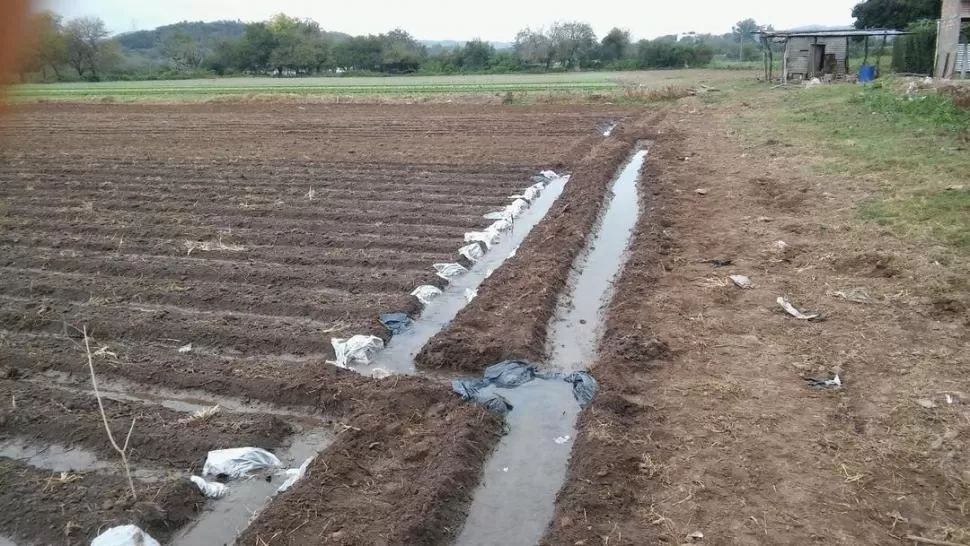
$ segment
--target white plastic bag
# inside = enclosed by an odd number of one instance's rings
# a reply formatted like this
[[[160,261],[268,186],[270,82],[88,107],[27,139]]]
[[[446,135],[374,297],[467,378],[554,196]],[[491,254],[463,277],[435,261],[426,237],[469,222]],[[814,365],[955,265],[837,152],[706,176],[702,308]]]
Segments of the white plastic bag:
[[[505,208],[501,211],[486,213],[484,216],[485,219],[494,220],[502,220],[510,218]]]
[[[514,226],[511,221],[506,219],[495,221],[495,222],[487,228],[487,231],[499,232],[503,232],[510,229]]]
[[[479,243],[475,242],[460,248],[458,252],[462,256],[473,262],[477,261],[484,256],[484,251]]]
[[[210,451],[207,456],[203,469],[203,475],[217,475],[224,474],[232,478],[238,478],[244,476],[250,472],[266,468],[278,468],[283,465],[276,456],[262,448],[244,447]]]
[[[313,457],[310,457],[303,462],[299,468],[286,469],[287,478],[282,485],[278,488],[278,492],[283,492],[291,488],[300,479],[304,476],[309,465],[313,461]]]
[[[446,280],[451,280],[468,272],[468,270],[460,264],[456,263],[436,263],[434,266],[438,276]]]
[[[487,248],[490,248],[497,243],[500,236],[498,231],[488,229],[484,231],[468,232],[464,234],[465,243],[480,242],[484,243]]]
[[[524,199],[516,199],[514,202],[506,207],[507,216],[510,218],[516,218],[522,214],[524,210],[529,207],[529,202]]]
[[[384,348],[384,343],[382,339],[375,336],[359,335],[355,335],[348,339],[340,338],[332,338],[331,343],[335,352],[336,364],[341,367],[346,367],[351,363],[369,364],[375,353]]]
[[[93,539],[90,546],[160,546],[159,542],[135,525],[129,524],[115,527],[108,529]]]
[[[228,492],[228,488],[223,484],[216,482],[208,482],[202,478],[197,476],[191,476],[189,479],[197,486],[205,497],[209,498],[218,499],[224,496]]]
[[[442,291],[437,287],[429,285],[423,285],[416,288],[410,295],[414,296],[425,306],[429,305],[431,301],[442,294]]]

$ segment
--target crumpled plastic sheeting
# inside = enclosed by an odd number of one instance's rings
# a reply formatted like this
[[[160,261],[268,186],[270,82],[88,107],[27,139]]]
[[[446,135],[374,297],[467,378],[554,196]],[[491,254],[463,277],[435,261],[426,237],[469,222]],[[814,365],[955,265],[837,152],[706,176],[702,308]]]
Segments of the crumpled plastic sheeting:
[[[437,276],[449,281],[468,272],[466,268],[460,264],[456,263],[436,263],[434,266]]]
[[[479,290],[475,289],[466,288],[464,294],[467,302],[471,302],[478,295],[478,291]]]
[[[238,478],[244,476],[253,471],[268,468],[278,468],[282,466],[281,462],[275,455],[261,448],[244,447],[210,451],[207,456],[203,469],[203,475],[226,475],[232,478]]]
[[[348,339],[338,338],[332,338],[331,343],[334,349],[336,357],[335,364],[341,367],[347,367],[349,363],[370,364],[372,358],[377,351],[383,349],[384,345],[384,341],[380,338],[375,336],[359,335],[355,335]]]
[[[598,388],[598,383],[594,377],[586,371],[577,371],[563,377],[563,380],[573,385],[573,395],[579,403],[581,408],[585,408],[592,400]]]
[[[91,541],[91,546],[160,546],[160,543],[138,527],[130,524],[109,528]]]
[[[418,299],[420,303],[425,306],[429,305],[431,301],[442,294],[442,290],[434,286],[428,285],[423,285],[418,287],[410,294]]]
[[[393,335],[397,335],[408,329],[413,321],[406,313],[398,312],[386,313],[380,315],[379,320]]]
[[[532,381],[536,377],[537,368],[533,365],[524,362],[509,360],[485,368],[483,379],[486,384],[494,385],[501,388],[513,388]]]
[[[553,180],[561,177],[559,176],[556,172],[549,170],[545,170],[540,172],[540,175],[544,177],[549,180]]]
[[[485,244],[486,248],[490,248],[497,243],[501,235],[500,231],[489,228],[483,231],[466,232],[464,235],[464,241],[467,243],[475,243],[480,242]]]
[[[223,484],[216,482],[208,482],[202,478],[197,476],[192,476],[188,479],[197,486],[205,497],[209,498],[218,499],[226,495],[228,488]]]
[[[314,459],[314,457],[310,457],[303,462],[300,467],[296,468],[288,469],[286,471],[287,478],[277,491],[282,492],[286,491],[294,486],[298,480],[302,479],[305,474],[308,467]]]
[[[458,251],[460,255],[473,262],[475,262],[484,257],[485,252],[480,243],[476,242],[462,247]]]
[[[452,383],[452,389],[463,399],[467,401],[472,401],[482,405],[489,411],[503,416],[510,412],[514,407],[507,399],[496,393],[488,394],[482,393],[478,390],[488,385],[488,383],[482,380],[454,380]]]
[[[568,374],[554,371],[540,371],[533,365],[520,361],[508,360],[488,367],[484,372],[482,379],[461,379],[452,381],[452,390],[464,399],[480,403],[492,410],[491,406],[485,402],[492,402],[493,395],[483,395],[479,390],[490,385],[500,388],[514,388],[536,379],[545,380],[560,380],[572,384],[573,396],[579,403],[581,407],[585,407],[591,402],[598,388],[598,384],[594,377],[586,371],[579,371]],[[502,412],[495,411],[503,415],[513,408],[505,399],[508,408]]]

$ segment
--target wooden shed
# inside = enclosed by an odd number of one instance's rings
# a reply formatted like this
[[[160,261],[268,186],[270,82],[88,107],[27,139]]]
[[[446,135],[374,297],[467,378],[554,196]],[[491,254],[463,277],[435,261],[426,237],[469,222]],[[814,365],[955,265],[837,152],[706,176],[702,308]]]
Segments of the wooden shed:
[[[782,77],[784,81],[818,78],[844,79],[852,74],[856,67],[850,67],[849,58],[849,41],[854,38],[865,38],[866,61],[868,60],[869,40],[874,37],[882,40],[880,47],[884,47],[889,36],[894,36],[905,33],[887,29],[860,30],[856,29],[831,30],[772,31],[760,33],[766,54],[766,76],[770,78],[773,61],[770,43],[783,43],[785,47],[782,63]]]

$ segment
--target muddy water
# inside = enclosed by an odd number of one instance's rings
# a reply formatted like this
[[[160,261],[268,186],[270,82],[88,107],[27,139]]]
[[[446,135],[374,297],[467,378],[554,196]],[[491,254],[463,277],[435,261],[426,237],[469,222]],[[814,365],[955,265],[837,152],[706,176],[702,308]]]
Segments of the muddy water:
[[[476,290],[487,277],[510,257],[537,223],[543,219],[562,192],[569,176],[551,181],[523,214],[515,219],[512,230],[505,232],[499,242],[486,252],[484,257],[470,267],[469,272],[451,281],[441,294],[428,305],[408,331],[394,336],[375,358],[371,365],[354,367],[361,374],[370,375],[373,369],[379,368],[394,374],[415,374],[414,357],[428,341],[452,321],[457,314],[468,303],[467,292]]]
[[[514,407],[507,417],[508,431],[486,464],[483,481],[475,493],[468,517],[456,542],[457,546],[483,546],[496,544],[530,546],[538,542],[553,517],[555,497],[564,482],[579,409],[568,383],[551,380],[535,380],[515,389],[497,389],[499,393],[510,401]],[[592,363],[601,331],[602,309],[611,296],[613,279],[623,267],[630,239],[639,214],[637,182],[647,151],[643,149],[635,152],[616,177],[611,187],[611,194],[587,247],[574,264],[574,275],[550,325],[549,341],[550,357],[545,367],[566,371],[585,369]]]
[[[106,460],[93,452],[77,447],[67,447],[56,444],[37,444],[19,439],[11,439],[0,442],[0,457],[16,460],[34,467],[55,472],[90,472],[94,471],[111,472],[122,472],[121,462]],[[142,468],[132,468],[132,477],[142,481],[151,481],[159,479],[165,476],[165,471]]]
[[[574,265],[567,289],[558,302],[558,310],[551,321],[547,341],[548,367],[560,370],[571,371],[588,367],[595,356],[597,346],[603,330],[603,310],[612,296],[614,279],[626,260],[626,251],[639,214],[637,180],[648,150],[643,149],[636,152],[619,174],[611,189],[612,194],[587,246]]]
[[[201,546],[233,544],[236,538],[248,525],[251,520],[271,501],[286,478],[282,471],[268,473],[257,473],[247,478],[230,481],[227,485],[229,492],[224,498],[208,503],[206,511],[194,522],[180,531],[170,543],[173,546]],[[332,442],[332,438],[328,432],[322,429],[315,429],[294,437],[290,446],[276,454],[282,462],[285,468],[297,468],[308,458],[315,456]]]
[[[322,426],[324,419],[320,416],[295,412],[261,403],[251,403],[238,399],[214,395],[200,391],[178,391],[154,387],[149,391],[137,384],[115,379],[99,379],[99,390],[104,398],[126,401],[144,402],[187,413],[195,412],[217,405],[230,412],[272,414],[304,428],[291,437],[287,447],[274,453],[283,463],[282,469],[255,474],[245,479],[232,480],[227,484],[228,494],[221,499],[208,501],[204,512],[192,523],[180,531],[170,543],[175,546],[202,546],[232,544],[237,536],[247,527],[252,518],[270,502],[285,479],[285,469],[299,467],[307,458],[315,456],[332,443],[332,434]],[[79,470],[118,470],[117,466],[99,459],[95,455],[79,449],[68,449],[58,446],[37,446],[12,441],[0,443],[0,456],[25,460],[32,465],[56,471]],[[93,395],[92,391],[74,386],[67,374],[51,373],[44,376],[48,384],[84,395]],[[164,477],[164,473],[138,469],[133,474],[141,480]],[[211,482],[213,476],[205,476]]]

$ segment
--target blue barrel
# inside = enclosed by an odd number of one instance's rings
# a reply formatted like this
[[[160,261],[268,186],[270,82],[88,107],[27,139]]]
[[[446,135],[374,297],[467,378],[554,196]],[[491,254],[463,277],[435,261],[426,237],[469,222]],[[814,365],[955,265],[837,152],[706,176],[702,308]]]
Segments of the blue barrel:
[[[861,83],[870,82],[876,79],[877,74],[875,65],[868,64],[864,64],[859,67],[858,76],[858,81]]]

